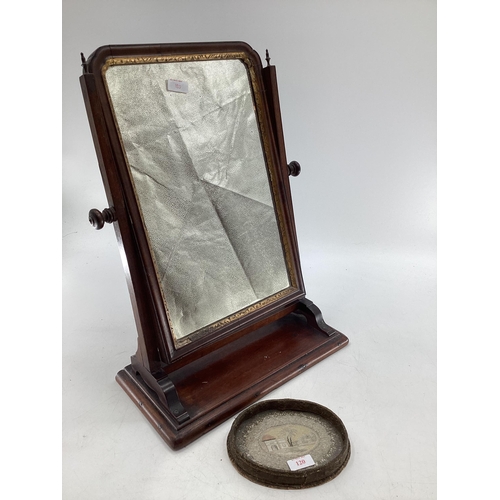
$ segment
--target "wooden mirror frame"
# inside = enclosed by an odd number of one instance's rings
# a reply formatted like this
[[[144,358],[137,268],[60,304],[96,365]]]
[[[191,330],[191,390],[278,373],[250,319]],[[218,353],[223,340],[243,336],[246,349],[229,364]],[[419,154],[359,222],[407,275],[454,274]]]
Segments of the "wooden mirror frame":
[[[83,74],[80,81],[109,207],[101,212],[93,208],[89,213],[89,221],[99,230],[106,223],[113,223],[122,253],[138,334],[138,348],[129,365],[116,376],[118,382],[166,442],[174,449],[181,448],[277,387],[347,344],[348,338],[325,323],[318,308],[306,298],[300,263],[288,175],[298,175],[301,166],[296,162],[287,163],[282,127],[275,67],[268,64],[264,69],[257,53],[244,42],[215,42],[209,43],[105,46],[97,49],[86,61],[82,54]],[[143,63],[241,58],[248,68],[264,152],[266,158],[291,286],[267,300],[263,300],[219,321],[202,335],[194,335],[186,345],[176,346],[171,333],[149,245],[104,81],[104,70],[112,64]]]

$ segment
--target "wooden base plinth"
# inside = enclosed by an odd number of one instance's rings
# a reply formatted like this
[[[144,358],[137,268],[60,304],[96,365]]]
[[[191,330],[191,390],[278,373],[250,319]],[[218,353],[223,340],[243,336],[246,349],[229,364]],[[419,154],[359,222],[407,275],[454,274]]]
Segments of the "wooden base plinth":
[[[169,446],[175,449],[182,448],[238,412],[305,370],[348,344],[347,336],[335,330],[328,335],[323,331],[312,325],[300,314],[292,313],[277,321],[258,329],[194,362],[168,374],[175,386],[180,400],[190,417],[186,422],[179,424],[131,365],[117,373],[117,381]]]

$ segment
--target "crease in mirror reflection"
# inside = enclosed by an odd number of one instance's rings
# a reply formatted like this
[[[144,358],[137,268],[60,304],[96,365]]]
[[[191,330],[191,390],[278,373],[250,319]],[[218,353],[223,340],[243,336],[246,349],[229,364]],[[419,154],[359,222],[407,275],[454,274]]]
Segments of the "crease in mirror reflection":
[[[272,197],[247,70],[243,62],[237,59],[117,65],[108,67],[105,77],[115,116],[151,247],[174,338],[178,341],[251,305],[288,288],[290,284]],[[168,80],[182,82],[183,93],[168,91]]]

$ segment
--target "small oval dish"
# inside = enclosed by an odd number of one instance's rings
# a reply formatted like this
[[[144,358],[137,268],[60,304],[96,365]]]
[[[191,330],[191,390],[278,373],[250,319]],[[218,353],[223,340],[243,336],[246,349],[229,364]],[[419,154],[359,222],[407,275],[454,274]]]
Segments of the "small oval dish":
[[[327,408],[313,402],[289,399],[263,401],[252,406],[240,414],[235,420],[228,435],[227,446],[229,458],[240,474],[252,481],[265,486],[284,489],[300,489],[320,485],[336,477],[345,467],[350,457],[350,444],[347,432],[343,423],[337,415]]]

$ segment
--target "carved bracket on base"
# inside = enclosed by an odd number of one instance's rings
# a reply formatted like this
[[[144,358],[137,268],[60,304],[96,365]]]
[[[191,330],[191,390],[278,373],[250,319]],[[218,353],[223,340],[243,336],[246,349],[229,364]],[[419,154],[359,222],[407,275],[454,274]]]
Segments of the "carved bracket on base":
[[[135,365],[134,361],[134,357],[132,357],[132,364],[137,378],[142,378],[147,386],[155,392],[163,405],[177,422],[180,425],[191,418],[183,406],[180,400],[175,386],[168,376],[162,372],[152,374],[143,367]]]
[[[309,299],[304,298],[299,301],[298,306],[295,312],[303,314],[306,318],[309,325],[317,328],[329,336],[333,336],[341,332],[339,332],[324,322],[321,310]]]

